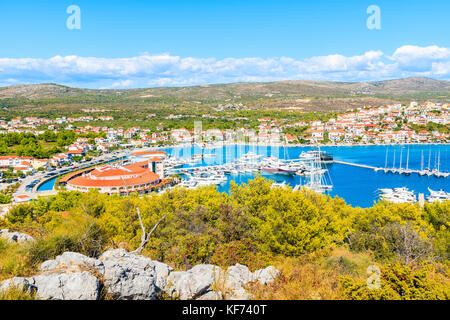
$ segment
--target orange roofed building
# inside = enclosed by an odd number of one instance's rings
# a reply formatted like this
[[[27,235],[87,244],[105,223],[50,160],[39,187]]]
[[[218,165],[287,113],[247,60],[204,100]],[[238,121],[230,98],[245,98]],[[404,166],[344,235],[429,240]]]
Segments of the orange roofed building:
[[[158,157],[164,159],[168,156],[167,152],[161,151],[140,151],[142,152],[137,152],[131,153],[130,157],[142,158],[142,159],[154,157]]]
[[[132,192],[147,193],[161,182],[164,172],[162,161],[160,158],[153,158],[148,160],[123,166],[106,166],[97,168],[92,171],[83,173],[67,181],[66,188],[70,191],[74,191],[87,192],[92,189],[97,189],[100,193],[113,194],[127,194]]]

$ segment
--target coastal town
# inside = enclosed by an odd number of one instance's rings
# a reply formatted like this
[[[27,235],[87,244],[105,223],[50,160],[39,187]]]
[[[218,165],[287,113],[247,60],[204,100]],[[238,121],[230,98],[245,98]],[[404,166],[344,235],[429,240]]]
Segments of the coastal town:
[[[200,116],[174,115],[165,116],[163,119],[176,122],[179,118],[188,117],[195,123],[194,129],[176,128],[165,130],[163,125],[158,125],[154,131],[136,126],[132,127],[96,126],[97,121],[114,123],[114,116],[102,116],[60,117],[53,119],[34,117],[15,118],[8,121],[0,120],[0,136],[11,134],[19,134],[41,136],[50,132],[55,135],[61,132],[74,132],[74,137],[71,143],[64,146],[62,151],[47,158],[40,158],[10,154],[0,155],[1,190],[14,202],[28,201],[31,197],[25,193],[31,193],[41,181],[35,175],[45,179],[57,174],[64,174],[102,163],[134,151],[149,148],[197,144],[203,147],[227,144],[239,144],[277,146],[302,146],[323,145],[327,146],[411,144],[446,144],[450,139],[450,132],[438,128],[447,128],[450,123],[450,109],[448,104],[428,102],[420,104],[412,102],[408,105],[364,106],[352,111],[331,116],[327,121],[314,120],[289,123],[284,119],[265,117],[258,118],[258,125],[253,129],[244,126],[226,130],[212,129],[202,129],[202,119],[222,117],[223,105],[215,115],[205,114]],[[153,186],[162,182],[153,176],[145,185]],[[74,190],[89,189],[89,184],[82,186],[67,186]],[[165,159],[156,158],[156,165]],[[146,117],[157,118],[157,114],[151,114]],[[139,166],[132,166],[134,170],[140,171]],[[163,168],[157,171],[162,176]],[[92,110],[83,110],[89,114]],[[292,132],[300,132],[297,136]]]
[[[137,126],[126,128],[122,127],[94,126],[96,121],[114,121],[114,117],[110,116],[95,117],[91,116],[73,117],[63,117],[51,119],[32,117],[18,118],[8,121],[0,120],[0,135],[12,132],[21,133],[43,134],[47,130],[58,132],[56,128],[62,126],[62,130],[71,130],[77,134],[104,133],[104,138],[96,138],[94,145],[87,145],[88,139],[78,139],[76,143],[69,146],[66,155],[81,155],[93,148],[107,153],[109,148],[118,146],[120,140],[122,147],[139,147],[155,145],[167,145],[175,143],[186,143],[202,141],[206,142],[217,141],[226,141],[254,143],[273,143],[305,144],[312,143],[333,144],[390,144],[421,143],[446,143],[450,137],[450,133],[440,131],[436,129],[426,130],[427,125],[432,124],[443,127],[450,125],[450,105],[430,102],[422,104],[411,102],[409,106],[399,104],[383,106],[364,106],[350,112],[338,114],[327,121],[314,120],[309,122],[301,121],[293,123],[287,123],[286,119],[277,119],[270,117],[263,117],[258,119],[259,125],[255,128],[238,127],[224,130],[214,129],[201,130],[201,119],[213,119],[221,117],[228,121],[236,121],[236,118],[228,118],[220,114],[204,114],[200,116],[190,115],[170,115],[164,119],[175,121],[181,118],[191,118],[193,122],[200,122],[200,127],[189,130],[185,128],[174,128],[166,131],[162,125],[157,126],[155,131]],[[59,154],[52,160],[55,165],[65,161],[67,157]],[[297,135],[286,133],[291,128],[302,128],[303,134]],[[83,126],[76,125],[82,122],[89,122],[95,123]],[[158,117],[155,113],[147,117]],[[242,117],[237,120],[247,120]]]
[[[0,58],[0,302],[21,301],[11,305],[11,314],[18,314],[18,305],[32,304],[34,314],[51,315],[53,309],[37,310],[34,301],[107,301],[109,307],[93,309],[105,317],[105,311],[137,311],[123,308],[119,301],[141,305],[144,313],[159,311],[168,319],[269,319],[302,312],[309,303],[292,303],[292,301],[320,301],[320,307],[312,306],[312,314],[355,314],[357,304],[373,314],[383,312],[381,303],[374,304],[374,313],[358,301],[450,300],[450,1],[3,1],[0,6],[0,29],[5,30]],[[66,308],[63,314],[86,316],[86,308]],[[417,312],[405,304],[404,311]]]

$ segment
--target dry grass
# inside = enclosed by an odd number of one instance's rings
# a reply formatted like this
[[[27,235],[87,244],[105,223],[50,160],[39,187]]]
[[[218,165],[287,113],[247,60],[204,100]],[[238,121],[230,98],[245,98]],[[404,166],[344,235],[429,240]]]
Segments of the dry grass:
[[[33,270],[30,266],[27,259],[27,254],[28,245],[10,244],[0,243],[0,281],[13,277],[23,276],[27,276],[32,274]]]
[[[18,288],[11,288],[7,290],[2,292],[0,290],[0,301],[5,300],[15,301],[20,300],[36,300],[36,299],[33,293],[28,292]]]
[[[296,258],[280,258],[274,265],[277,269],[281,271],[281,276],[272,284],[265,286],[254,284],[249,289],[256,300],[339,300],[344,299],[339,286],[339,277],[343,275],[359,276],[360,274],[364,273],[371,260],[369,255],[364,255],[354,254],[345,249],[337,249],[326,254],[307,255]]]
[[[259,300],[321,300],[340,299],[336,295],[338,284],[338,273],[332,270],[323,270],[319,265],[303,261],[301,258],[288,258],[276,266],[283,274],[272,284],[265,286],[255,285],[250,287],[250,292],[254,295],[254,299]]]

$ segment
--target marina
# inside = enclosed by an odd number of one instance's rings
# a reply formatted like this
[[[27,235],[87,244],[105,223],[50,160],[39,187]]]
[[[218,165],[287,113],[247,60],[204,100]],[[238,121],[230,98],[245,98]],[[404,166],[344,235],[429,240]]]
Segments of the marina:
[[[397,165],[403,148],[402,162],[405,166],[408,152],[406,148],[410,149],[408,169],[412,170],[412,174],[386,174],[381,170],[375,169],[384,169],[386,161],[386,146],[323,147],[320,150],[333,155],[333,161],[322,162],[324,173],[327,180],[331,181],[333,188],[323,192],[328,195],[340,197],[353,206],[370,207],[379,199],[379,188],[408,188],[417,194],[422,193],[426,196],[430,194],[428,187],[432,190],[443,190],[450,193],[450,184],[447,178],[417,174],[421,166],[421,153],[427,154],[431,150],[432,155],[440,153],[440,172],[446,172],[450,169],[449,165],[450,147],[446,145],[414,145],[408,146],[396,145],[388,147],[391,161],[395,150]],[[302,168],[305,161],[305,154],[301,157],[302,153],[315,150],[315,148],[303,147],[229,145],[204,150],[203,152],[216,153],[215,157],[206,158],[200,163],[193,165],[184,165],[178,168],[179,175],[185,172],[219,171],[223,170],[228,180],[225,184],[217,185],[217,189],[222,192],[229,192],[231,180],[238,184],[246,183],[257,174],[273,181],[276,188],[283,183],[297,190],[308,184],[311,179],[310,175],[311,169],[303,173],[297,168]],[[256,164],[263,159],[270,157],[277,158],[297,169],[297,173],[293,174],[272,173],[260,169]],[[185,146],[181,147],[160,149],[167,151],[171,156],[180,159],[191,159],[193,154],[201,153],[202,149],[197,146]],[[244,166],[244,161],[253,165]]]
[[[176,165],[178,161],[171,158],[166,159],[166,175],[172,175],[176,174],[181,175],[184,179],[179,186],[191,189],[203,186],[213,185],[224,186],[228,180],[227,176],[234,177],[243,174],[253,174],[257,173],[261,174],[281,176],[291,176],[295,175],[307,177],[308,181],[303,186],[317,192],[322,193],[332,190],[331,177],[327,180],[325,176],[329,171],[322,165],[329,162],[333,159],[330,154],[316,150],[303,152],[300,158],[291,160],[281,159],[276,156],[270,156],[266,157],[250,152],[244,154],[239,158],[231,162],[219,165],[188,167],[180,168]],[[287,186],[286,181],[274,182],[273,187],[283,187]],[[196,164],[196,162],[187,161],[187,164]],[[295,187],[299,189],[301,185]]]
[[[450,169],[448,160],[450,148],[446,145],[408,146],[409,150],[400,145],[389,147],[389,155],[399,160],[401,155],[405,166],[402,172],[394,175],[391,171],[392,167],[388,168],[390,172],[386,172],[386,146],[322,147],[321,154],[316,154],[317,148],[302,147],[231,145],[205,148],[195,145],[170,148],[161,148],[156,150],[167,152],[168,156],[164,161],[166,176],[178,176],[182,179],[180,186],[193,189],[203,186],[216,186],[219,191],[229,193],[231,180],[239,185],[248,182],[258,174],[272,181],[274,187],[290,187],[296,190],[305,187],[332,196],[342,197],[348,203],[354,206],[369,207],[380,198],[379,189],[408,188],[418,194],[423,193],[427,199],[442,199],[443,193],[430,193],[429,189],[450,192],[450,185],[446,173]],[[52,179],[39,186],[39,192],[52,190],[56,179]],[[434,159],[442,175],[438,176],[433,172]],[[429,161],[432,174],[423,174]],[[130,156],[123,159],[131,160]],[[332,155],[332,162],[328,156]]]

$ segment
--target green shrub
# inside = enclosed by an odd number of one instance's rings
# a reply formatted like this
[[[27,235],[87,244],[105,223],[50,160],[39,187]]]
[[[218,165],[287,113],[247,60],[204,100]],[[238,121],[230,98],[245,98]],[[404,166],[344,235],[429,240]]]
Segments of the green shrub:
[[[45,237],[39,239],[30,246],[28,253],[28,258],[31,265],[35,266],[47,260],[52,259],[61,254],[68,251],[81,253],[90,257],[97,257],[103,252],[107,239],[105,236],[103,231],[97,223],[93,222],[87,222],[70,229],[65,229],[70,227],[66,225],[57,229],[55,234]]]
[[[0,254],[4,253],[2,252],[5,251],[8,247],[8,245],[6,240],[2,238],[0,238]]]
[[[6,219],[9,223],[14,224],[22,224],[35,218],[34,215],[34,208],[32,204],[21,204],[11,208],[11,209],[6,217]]]
[[[347,298],[353,300],[448,300],[450,297],[450,285],[448,284],[448,271],[444,270],[447,274],[437,273],[435,266],[422,264],[424,265],[414,267],[410,266],[406,266],[398,262],[393,264],[388,264],[381,266],[380,283],[380,288],[369,288],[367,284],[367,279],[355,279],[348,276],[341,277],[340,284],[343,294]]]
[[[260,253],[256,244],[252,243],[250,239],[244,239],[239,241],[235,241],[228,243],[223,244],[216,248],[214,253],[211,259],[211,263],[223,267],[227,267],[232,266],[238,263],[245,265],[251,270],[257,270],[262,268],[266,266],[265,260],[267,260],[267,257],[265,257]]]

